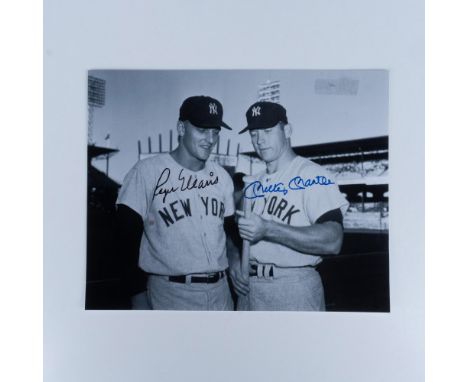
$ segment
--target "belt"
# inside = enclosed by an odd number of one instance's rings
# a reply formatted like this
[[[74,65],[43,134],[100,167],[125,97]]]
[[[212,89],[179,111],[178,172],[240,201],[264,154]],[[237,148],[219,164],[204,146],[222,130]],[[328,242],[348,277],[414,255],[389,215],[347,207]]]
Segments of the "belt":
[[[250,263],[249,276],[252,277],[265,278],[267,279],[275,277],[284,277],[295,276],[299,272],[308,272],[315,267],[310,266],[292,267],[277,267],[273,264]]]
[[[168,278],[169,281],[179,283],[205,283],[207,284],[216,283],[225,276],[224,270],[219,272],[210,273],[203,276],[186,275],[170,276]]]
[[[259,267],[257,264],[250,264],[250,267],[249,276],[264,277],[273,277],[274,275],[273,266],[270,266],[268,271],[267,269],[267,272],[266,269],[267,267],[263,265]],[[265,271],[266,271],[267,274],[265,274]]]

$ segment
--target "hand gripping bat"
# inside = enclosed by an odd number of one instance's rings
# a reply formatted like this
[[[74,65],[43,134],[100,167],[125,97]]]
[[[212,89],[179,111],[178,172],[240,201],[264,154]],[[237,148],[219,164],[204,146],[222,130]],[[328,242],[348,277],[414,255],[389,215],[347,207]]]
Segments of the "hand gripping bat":
[[[250,247],[250,242],[247,240],[243,240],[242,248],[242,252],[241,265],[242,274],[248,281],[249,277],[249,269]],[[249,218],[251,213],[252,200],[245,198],[243,193],[243,207],[244,217]],[[244,183],[246,186],[252,182],[253,178],[249,176],[244,176],[243,179]],[[244,189],[245,191],[245,186]]]

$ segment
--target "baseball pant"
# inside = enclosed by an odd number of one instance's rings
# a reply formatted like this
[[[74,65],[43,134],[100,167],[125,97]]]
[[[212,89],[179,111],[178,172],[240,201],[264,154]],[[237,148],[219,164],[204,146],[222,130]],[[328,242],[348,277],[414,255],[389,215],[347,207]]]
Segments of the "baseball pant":
[[[257,268],[254,276],[250,276],[250,293],[246,296],[239,296],[237,310],[266,311],[325,311],[325,303],[323,286],[319,273],[312,267],[280,268],[270,264],[255,264]]]
[[[222,278],[217,282],[211,284],[207,283],[179,283],[168,280],[167,276],[150,275],[148,279],[148,296],[152,309],[159,310],[177,310],[220,311],[233,311],[233,303],[226,276]]]

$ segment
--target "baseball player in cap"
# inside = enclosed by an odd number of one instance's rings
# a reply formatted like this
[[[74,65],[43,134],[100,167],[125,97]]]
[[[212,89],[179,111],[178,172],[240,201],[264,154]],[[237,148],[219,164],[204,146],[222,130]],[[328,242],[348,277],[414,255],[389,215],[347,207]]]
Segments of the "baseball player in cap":
[[[343,233],[342,223],[344,214],[348,207],[348,203],[324,168],[305,158],[296,155],[291,147],[292,128],[288,121],[285,108],[279,104],[268,102],[258,102],[249,107],[246,114],[248,126],[239,133],[249,131],[255,151],[266,164],[266,170],[254,176],[244,188],[244,198],[252,200],[252,211],[248,219],[241,211],[238,222],[241,238],[250,242],[250,269],[249,280],[242,276],[238,262],[231,272],[234,287],[239,297],[237,310],[297,310],[318,311],[325,310],[324,292],[320,276],[315,268],[321,261],[323,256],[337,254],[341,248]]]
[[[131,244],[127,244],[128,252],[138,248],[139,267],[148,274],[146,297],[152,309],[169,310],[232,310],[233,306],[225,272],[228,267],[226,251],[227,241],[224,229],[224,221],[234,215],[233,192],[233,183],[227,172],[220,165],[207,160],[217,142],[221,127],[231,128],[222,121],[223,109],[219,100],[205,96],[188,97],[182,104],[177,127],[179,146],[171,153],[162,153],[138,162],[125,177],[117,202],[121,231]],[[142,284],[131,292],[141,295]]]

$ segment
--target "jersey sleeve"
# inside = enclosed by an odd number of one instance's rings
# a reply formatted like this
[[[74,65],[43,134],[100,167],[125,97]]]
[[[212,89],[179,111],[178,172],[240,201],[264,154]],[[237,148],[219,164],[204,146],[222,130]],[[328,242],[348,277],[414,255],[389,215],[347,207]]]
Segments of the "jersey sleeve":
[[[117,199],[116,204],[123,204],[129,207],[140,215],[144,220],[146,215],[149,201],[148,200],[149,195],[146,178],[145,179],[143,168],[140,163],[137,163],[128,173],[125,177]]]
[[[318,177],[326,183],[333,182],[329,184],[315,184],[303,191],[304,202],[306,213],[310,222],[315,223],[321,216],[330,211],[340,209],[343,216],[344,216],[349,206],[349,204],[345,197],[340,191],[338,186],[331,174],[319,165],[312,167],[307,166],[301,173],[301,178],[314,180]]]

